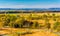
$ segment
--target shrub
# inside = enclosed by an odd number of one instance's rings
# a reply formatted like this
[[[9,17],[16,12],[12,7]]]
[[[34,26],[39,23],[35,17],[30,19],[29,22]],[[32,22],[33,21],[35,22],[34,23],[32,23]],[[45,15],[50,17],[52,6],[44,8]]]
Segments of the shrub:
[[[53,29],[59,31],[60,31],[60,22],[56,22],[54,25]]]

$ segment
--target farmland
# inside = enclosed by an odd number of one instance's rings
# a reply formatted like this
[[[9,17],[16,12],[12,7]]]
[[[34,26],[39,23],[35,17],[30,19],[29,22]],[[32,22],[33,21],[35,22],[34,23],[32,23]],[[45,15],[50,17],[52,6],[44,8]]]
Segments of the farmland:
[[[8,14],[10,13],[6,14],[8,13],[2,14],[0,14],[0,29],[1,33],[0,34],[2,35],[15,36],[60,36],[59,33],[60,35],[60,12],[53,12],[55,13],[51,12],[38,13],[34,12],[36,13],[19,13],[15,14],[17,13],[13,14],[15,13],[11,14],[12,13]],[[3,32],[3,33],[2,34],[2,32]],[[6,33],[5,34],[5,32],[6,32]]]

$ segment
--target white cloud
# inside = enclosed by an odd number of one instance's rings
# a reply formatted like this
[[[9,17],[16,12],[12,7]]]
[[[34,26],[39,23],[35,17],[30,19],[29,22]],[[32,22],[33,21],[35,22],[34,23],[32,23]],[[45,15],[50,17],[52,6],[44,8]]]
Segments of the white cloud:
[[[0,6],[0,8],[50,8],[53,7],[51,8],[56,7],[60,8],[60,5],[7,5],[3,6]]]

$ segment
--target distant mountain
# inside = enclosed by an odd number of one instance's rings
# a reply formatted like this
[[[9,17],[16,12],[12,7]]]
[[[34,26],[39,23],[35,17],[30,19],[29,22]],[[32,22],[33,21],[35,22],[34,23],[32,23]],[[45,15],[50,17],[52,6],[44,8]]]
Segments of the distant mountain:
[[[28,10],[26,11],[30,10],[39,11],[60,11],[60,8],[0,8],[0,10]]]
[[[54,11],[60,11],[60,8],[50,8],[47,10]]]

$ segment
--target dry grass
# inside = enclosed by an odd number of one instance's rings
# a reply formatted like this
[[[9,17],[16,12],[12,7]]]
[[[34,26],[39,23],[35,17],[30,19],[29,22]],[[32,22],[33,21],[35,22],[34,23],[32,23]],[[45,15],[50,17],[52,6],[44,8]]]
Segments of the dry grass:
[[[13,28],[3,28],[7,30],[1,30],[3,31],[0,30],[1,31],[0,34],[2,33],[2,34],[6,32],[10,32],[12,34],[9,36],[17,36],[18,35],[17,32],[21,33],[24,32],[24,33],[29,32],[33,34],[29,34],[21,35],[19,36],[58,36],[58,35],[49,31],[45,31],[44,29],[28,29],[20,28],[22,29],[18,28],[19,29]],[[25,18],[29,21],[33,21],[31,22],[36,21],[39,23],[45,24],[45,20],[40,19],[42,20],[31,20],[28,18],[30,14],[31,13],[26,14],[28,13],[23,13],[19,14],[9,14],[11,15],[16,15],[14,16],[19,15],[22,17],[24,16],[24,18]],[[48,13],[32,13],[34,17],[35,16],[38,15],[36,16],[41,16],[45,14],[48,15]],[[53,18],[50,18],[49,23],[51,23],[51,27],[52,29],[53,25],[56,21],[53,21]],[[60,13],[49,13],[51,17],[52,14],[55,14],[56,16],[60,16]],[[0,26],[3,27],[1,25],[2,23],[0,21]],[[60,21],[58,18],[57,21]],[[0,15],[4,15],[2,14],[0,14]],[[8,15],[8,14],[4,14],[7,15]]]

